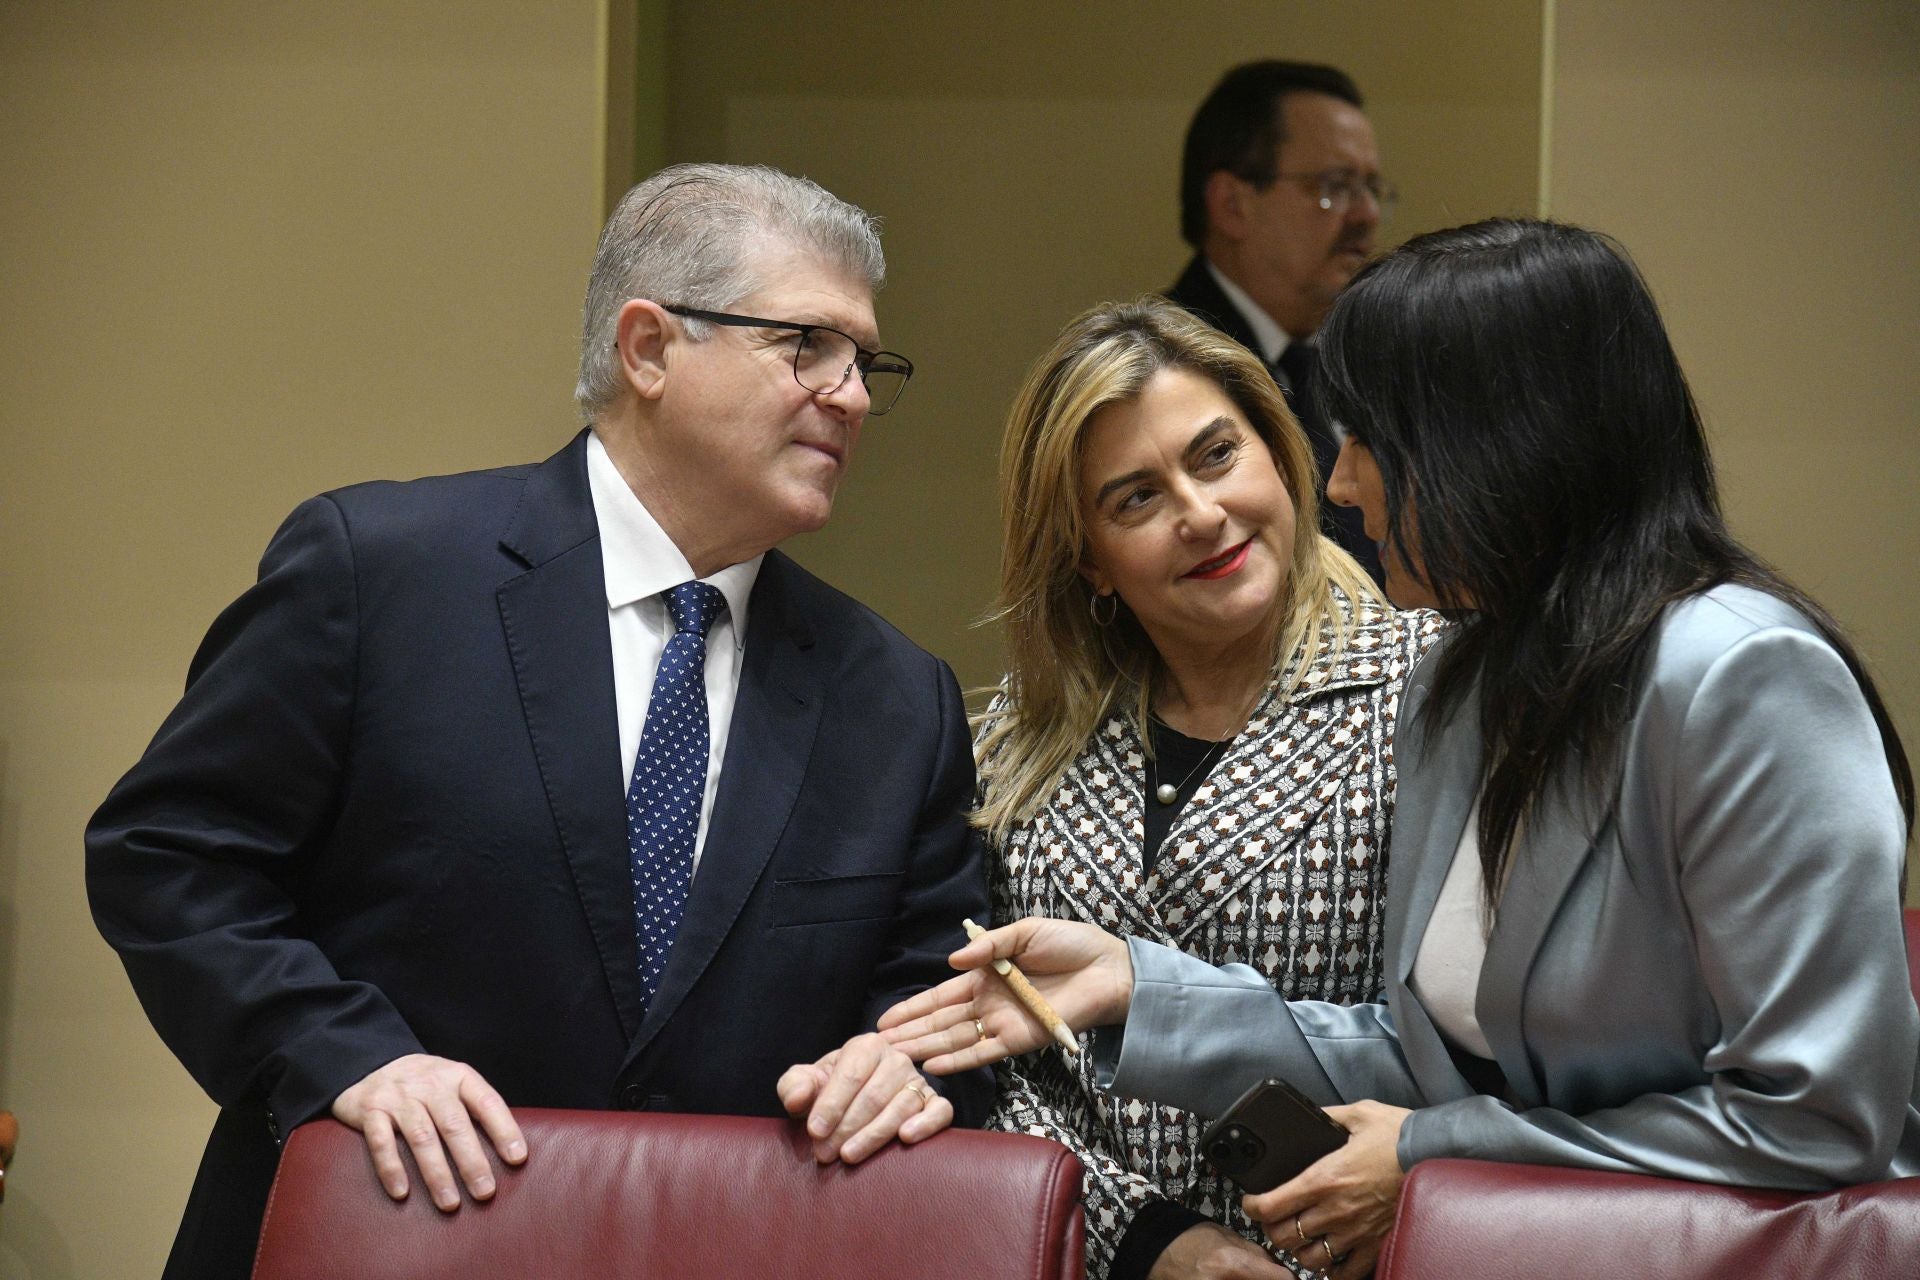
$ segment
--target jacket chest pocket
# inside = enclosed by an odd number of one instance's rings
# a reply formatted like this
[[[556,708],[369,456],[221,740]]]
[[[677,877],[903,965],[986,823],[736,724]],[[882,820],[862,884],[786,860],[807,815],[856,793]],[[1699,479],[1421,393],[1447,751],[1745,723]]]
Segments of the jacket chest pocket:
[[[771,927],[782,928],[888,919],[895,914],[903,872],[890,872],[816,878],[775,880],[770,900]]]

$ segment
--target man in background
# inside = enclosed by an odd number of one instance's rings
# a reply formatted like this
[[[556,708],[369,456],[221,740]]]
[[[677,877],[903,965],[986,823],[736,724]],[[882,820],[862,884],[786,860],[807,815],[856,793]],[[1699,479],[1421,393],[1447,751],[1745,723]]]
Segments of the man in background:
[[[489,1147],[508,1165],[530,1156],[508,1105],[805,1115],[818,1159],[851,1161],[986,1113],[990,1076],[933,1085],[869,1030],[880,1010],[943,978],[964,917],[987,911],[982,864],[966,820],[975,780],[959,687],[948,667],[773,548],[825,522],[865,421],[890,409],[913,367],[881,346],[872,303],[885,269],[873,220],[812,183],[771,170],[700,164],[666,169],[628,193],[603,232],[588,288],[578,399],[589,428],[540,465],[341,489],[298,507],[269,545],[256,583],[218,618],[191,666],[184,697],[88,825],[88,882],[95,917],[164,1040],[221,1107],[166,1273],[177,1280],[245,1280],[283,1134],[329,1113],[364,1134],[376,1176],[396,1200],[418,1182],[443,1211],[494,1193]]]
[[[1180,187],[1182,236],[1197,252],[1166,296],[1246,345],[1268,365],[1308,435],[1320,473],[1322,526],[1379,581],[1383,581],[1377,547],[1367,538],[1357,510],[1324,502],[1324,486],[1341,446],[1336,427],[1321,416],[1316,403],[1314,337],[1337,296],[1374,251],[1374,233],[1395,196],[1380,174],[1377,145],[1357,87],[1344,72],[1322,65],[1269,60],[1247,63],[1229,71],[1201,104],[1185,136]]]

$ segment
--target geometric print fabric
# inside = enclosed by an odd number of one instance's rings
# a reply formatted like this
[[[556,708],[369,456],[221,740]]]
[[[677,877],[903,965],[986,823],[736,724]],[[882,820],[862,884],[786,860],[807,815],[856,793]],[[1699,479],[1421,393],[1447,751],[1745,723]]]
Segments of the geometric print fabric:
[[[1118,714],[1100,725],[1037,813],[1009,833],[990,863],[995,918],[1041,915],[1081,920],[1176,947],[1211,963],[1251,964],[1287,997],[1348,1003],[1374,998],[1380,988],[1381,895],[1395,781],[1390,745],[1402,682],[1442,629],[1439,617],[1353,604],[1334,592],[1355,626],[1346,652],[1335,660],[1325,644],[1291,699],[1271,685],[1242,732],[1176,819],[1151,873],[1142,866],[1146,759],[1130,717]],[[1169,1200],[1259,1239],[1238,1208],[1238,1195],[1199,1159],[1202,1121],[1186,1112],[1102,1090],[1094,1074],[1055,1051],[1044,1050],[1001,1064],[998,1105],[989,1127],[1056,1138],[1078,1154],[1084,1164],[1089,1278],[1106,1276],[1121,1238],[1148,1201]]]
[[[725,606],[725,596],[712,585],[696,581],[680,584],[664,594],[676,631],[664,648],[652,690],[626,801],[640,973],[646,1005],[651,1006],[680,926],[689,886],[709,756],[709,724],[705,682],[706,632]]]

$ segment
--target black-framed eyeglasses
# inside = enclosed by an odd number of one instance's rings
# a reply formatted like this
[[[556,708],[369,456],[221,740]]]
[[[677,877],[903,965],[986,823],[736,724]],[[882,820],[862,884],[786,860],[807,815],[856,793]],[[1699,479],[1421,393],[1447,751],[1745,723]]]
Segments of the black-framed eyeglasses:
[[[889,351],[867,352],[849,335],[825,325],[792,322],[698,309],[672,304],[661,304],[671,314],[725,326],[785,330],[796,332],[793,366],[796,382],[814,395],[828,395],[838,390],[856,371],[862,380],[870,400],[869,416],[883,416],[895,406],[914,370],[910,359]]]
[[[1313,195],[1319,208],[1324,211],[1345,210],[1358,201],[1364,193],[1375,201],[1383,219],[1391,215],[1398,201],[1398,188],[1377,174],[1363,174],[1351,169],[1341,168],[1308,173],[1276,175],[1275,180],[1294,183]]]

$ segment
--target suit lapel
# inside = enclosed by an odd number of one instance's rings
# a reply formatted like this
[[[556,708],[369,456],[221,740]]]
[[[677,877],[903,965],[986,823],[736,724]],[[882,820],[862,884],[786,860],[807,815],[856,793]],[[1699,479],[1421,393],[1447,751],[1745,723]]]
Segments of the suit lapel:
[[[1458,706],[1451,720],[1430,735],[1420,713],[1425,700],[1408,691],[1397,723],[1395,746],[1401,765],[1391,840],[1395,848],[1389,871],[1387,937],[1399,939],[1398,953],[1390,957],[1390,984],[1406,984],[1477,795],[1482,739],[1472,700]]]
[[[1249,882],[1283,859],[1292,859],[1301,841],[1315,829],[1326,806],[1340,798],[1354,756],[1370,750],[1370,736],[1357,730],[1343,746],[1337,734],[1355,710],[1330,695],[1380,684],[1388,677],[1381,656],[1390,627],[1382,618],[1356,622],[1345,651],[1334,657],[1332,627],[1323,628],[1320,648],[1289,699],[1279,697],[1294,668],[1289,666],[1269,684],[1241,734],[1177,818],[1162,846],[1148,890],[1176,945],[1183,947],[1239,896]],[[1303,855],[1315,871],[1325,867],[1332,850],[1318,840]],[[1264,791],[1286,796],[1286,804],[1267,810],[1250,799]]]
[[[776,550],[764,560],[751,600],[744,661],[715,806],[680,928],[658,990],[629,1053],[630,1060],[642,1052],[713,960],[763,873],[794,809],[824,708],[824,678],[812,636],[791,595],[796,568]]]
[[[627,868],[624,796],[604,575],[599,538],[586,477],[585,433],[530,474],[520,504],[502,537],[502,547],[527,567],[497,588],[497,602],[531,743],[553,820],[624,1030],[630,1037],[639,1025],[642,997],[637,968],[631,885]]]
[[[1264,364],[1265,360],[1252,327],[1215,280],[1203,256],[1196,254],[1167,294],[1169,299],[1226,334],[1255,354]]]
[[[1522,1000],[1538,954],[1568,892],[1596,846],[1596,825],[1583,820],[1578,802],[1569,802],[1569,788],[1550,788],[1536,805],[1511,857],[1475,998],[1478,1020],[1506,1077],[1511,1100],[1524,1107],[1542,1104],[1543,1087],[1522,1038]],[[1580,776],[1577,762],[1561,774],[1563,780]]]

